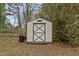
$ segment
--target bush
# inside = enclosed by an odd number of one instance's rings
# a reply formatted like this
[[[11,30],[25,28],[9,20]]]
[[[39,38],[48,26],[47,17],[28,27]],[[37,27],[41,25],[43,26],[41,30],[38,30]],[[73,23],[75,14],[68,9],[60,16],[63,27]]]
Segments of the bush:
[[[14,33],[16,32],[12,29],[4,28],[0,28],[0,33]]]
[[[68,42],[72,44],[78,44],[79,42],[79,4],[64,4],[58,3],[60,4],[43,4],[41,10],[38,14],[38,16],[40,16],[42,18],[47,19],[53,23],[53,31],[52,29],[53,33],[53,37],[54,39],[58,39],[62,41],[63,42]]]

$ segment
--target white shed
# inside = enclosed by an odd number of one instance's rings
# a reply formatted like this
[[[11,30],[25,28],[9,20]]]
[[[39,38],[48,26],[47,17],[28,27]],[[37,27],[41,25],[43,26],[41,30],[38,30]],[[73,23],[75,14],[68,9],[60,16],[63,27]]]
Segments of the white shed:
[[[47,43],[50,42],[48,43],[52,42],[52,23],[50,21],[44,20],[40,18],[38,19],[37,19],[27,22],[27,42],[36,43]]]

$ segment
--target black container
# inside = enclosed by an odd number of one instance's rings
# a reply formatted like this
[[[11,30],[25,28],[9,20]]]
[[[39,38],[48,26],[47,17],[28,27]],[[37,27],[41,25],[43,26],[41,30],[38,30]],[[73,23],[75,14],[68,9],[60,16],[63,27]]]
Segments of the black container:
[[[19,36],[19,42],[22,42],[20,43],[24,42],[25,38],[24,36]]]

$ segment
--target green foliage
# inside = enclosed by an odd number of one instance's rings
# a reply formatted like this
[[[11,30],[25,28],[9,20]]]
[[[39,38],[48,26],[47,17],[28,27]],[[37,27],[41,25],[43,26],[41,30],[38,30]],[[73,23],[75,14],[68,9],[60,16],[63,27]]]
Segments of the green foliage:
[[[4,4],[0,4],[0,27],[4,26],[5,22],[5,16],[3,15],[4,9]]]
[[[3,4],[0,4],[0,12],[4,12],[3,11],[4,7],[3,9]]]
[[[14,30],[6,28],[0,28],[0,34],[10,33],[14,34],[16,32]]]
[[[39,13],[38,14],[39,17],[46,19],[52,22],[53,24],[53,38],[58,39],[64,42],[69,42],[75,44],[79,43],[79,16],[78,18],[79,12],[79,4],[43,4],[41,9]]]

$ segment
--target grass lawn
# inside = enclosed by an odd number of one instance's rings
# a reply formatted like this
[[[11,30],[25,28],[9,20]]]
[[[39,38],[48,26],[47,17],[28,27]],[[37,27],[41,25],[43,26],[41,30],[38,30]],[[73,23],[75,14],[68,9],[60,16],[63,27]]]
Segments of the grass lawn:
[[[10,33],[14,34],[16,32],[12,29],[4,28],[0,28],[0,34],[4,34],[2,33],[6,34],[10,34]]]
[[[79,47],[77,46],[78,47],[73,47],[73,48],[69,45],[68,44],[64,44],[60,42],[54,42],[51,44],[42,45],[34,44],[27,44],[26,42],[22,43],[19,42],[18,37],[0,37],[0,55],[4,56],[2,55],[12,56],[10,55],[15,56],[13,55],[18,56],[16,55],[23,56],[21,55],[25,56],[24,55],[26,56],[31,55],[35,56],[33,55],[43,55],[47,56],[50,55],[48,56],[53,55],[57,55],[55,56],[60,55],[79,55]]]

